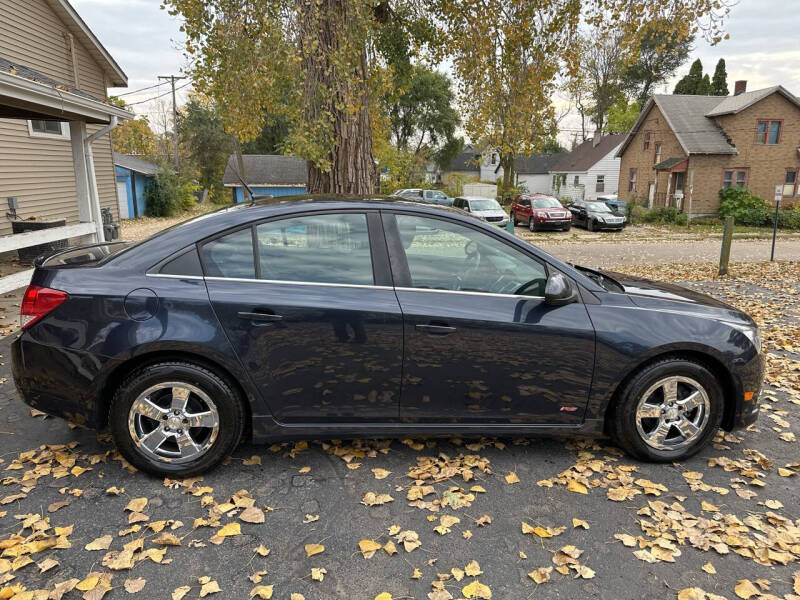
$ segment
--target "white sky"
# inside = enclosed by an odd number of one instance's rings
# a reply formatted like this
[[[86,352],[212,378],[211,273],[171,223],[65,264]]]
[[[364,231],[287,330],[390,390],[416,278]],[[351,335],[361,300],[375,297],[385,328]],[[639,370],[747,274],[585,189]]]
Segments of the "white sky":
[[[674,79],[656,92],[671,93],[676,80],[685,74],[695,57],[702,60],[705,71],[711,75],[719,57],[726,58],[729,88],[732,93],[734,80],[747,79],[749,90],[780,84],[796,94],[800,94],[800,13],[798,0],[738,0],[725,27],[731,38],[712,48],[702,40],[697,41],[690,58]],[[118,94],[157,84],[157,75],[180,75],[187,62],[182,52],[185,36],[179,31],[180,21],[159,8],[159,0],[71,0],[74,7],[128,75],[129,88],[109,91]],[[169,94],[162,98],[135,105],[132,109],[138,114],[147,114],[156,127],[161,120],[160,114],[171,107]],[[166,82],[159,87],[124,96],[128,103],[151,99],[170,90]],[[565,144],[579,123],[573,115],[562,120],[564,131],[559,138]],[[184,102],[191,87],[178,91],[179,104]]]

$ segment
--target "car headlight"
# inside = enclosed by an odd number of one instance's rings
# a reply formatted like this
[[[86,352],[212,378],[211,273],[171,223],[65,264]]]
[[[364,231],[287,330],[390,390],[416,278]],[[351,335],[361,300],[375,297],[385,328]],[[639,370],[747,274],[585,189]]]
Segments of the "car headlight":
[[[596,219],[601,222],[605,222],[605,218],[602,216],[597,215]]]
[[[731,326],[744,334],[757,350],[760,353],[762,349],[762,345],[759,328],[755,325],[751,325],[736,323],[730,323]]]

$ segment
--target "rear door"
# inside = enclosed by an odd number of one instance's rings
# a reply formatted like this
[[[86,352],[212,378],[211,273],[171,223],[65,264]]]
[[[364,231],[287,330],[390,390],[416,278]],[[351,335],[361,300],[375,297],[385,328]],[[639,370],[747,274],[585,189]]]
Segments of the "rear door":
[[[200,245],[209,296],[217,316],[242,363],[278,421],[287,423],[395,421],[398,414],[403,338],[402,315],[392,287],[379,215],[375,212],[319,212],[276,218],[221,235]]]
[[[383,212],[383,217],[397,294],[404,316],[405,346],[400,416],[407,422],[570,424],[582,422],[594,368],[594,331],[584,304],[576,303],[558,307],[545,304],[543,296],[549,266],[485,230],[437,216]]]

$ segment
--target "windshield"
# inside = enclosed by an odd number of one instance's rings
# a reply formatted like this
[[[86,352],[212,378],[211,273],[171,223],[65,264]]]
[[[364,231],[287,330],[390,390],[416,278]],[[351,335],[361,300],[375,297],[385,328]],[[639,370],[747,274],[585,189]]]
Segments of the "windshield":
[[[562,208],[561,203],[556,199],[552,197],[540,197],[533,200],[533,206],[536,208]]]
[[[503,210],[499,204],[495,199],[474,199],[468,201],[470,210],[474,211],[497,210]]]
[[[610,208],[605,204],[600,202],[587,202],[586,205],[587,210],[593,212],[597,212],[608,213],[612,212]]]

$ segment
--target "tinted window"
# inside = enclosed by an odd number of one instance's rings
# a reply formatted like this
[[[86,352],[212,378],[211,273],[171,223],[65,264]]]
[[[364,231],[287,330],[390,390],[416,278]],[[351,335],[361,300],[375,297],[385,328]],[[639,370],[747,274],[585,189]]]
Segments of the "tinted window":
[[[254,258],[252,240],[252,228],[247,228],[215,239],[202,246],[202,254],[206,275],[216,277],[255,278]]]
[[[610,212],[609,208],[606,204],[599,202],[590,202],[586,204],[587,209],[593,212]]]
[[[397,222],[411,277],[411,287],[432,289],[543,296],[547,275],[544,265],[504,243],[484,233],[465,226],[442,220],[424,217],[397,215]]]
[[[159,271],[160,274],[178,275],[201,276],[203,275],[196,247],[171,260],[163,265]]]
[[[263,223],[256,227],[261,275],[261,279],[288,281],[372,285],[374,282],[366,218],[365,214],[348,213],[312,215]]]

